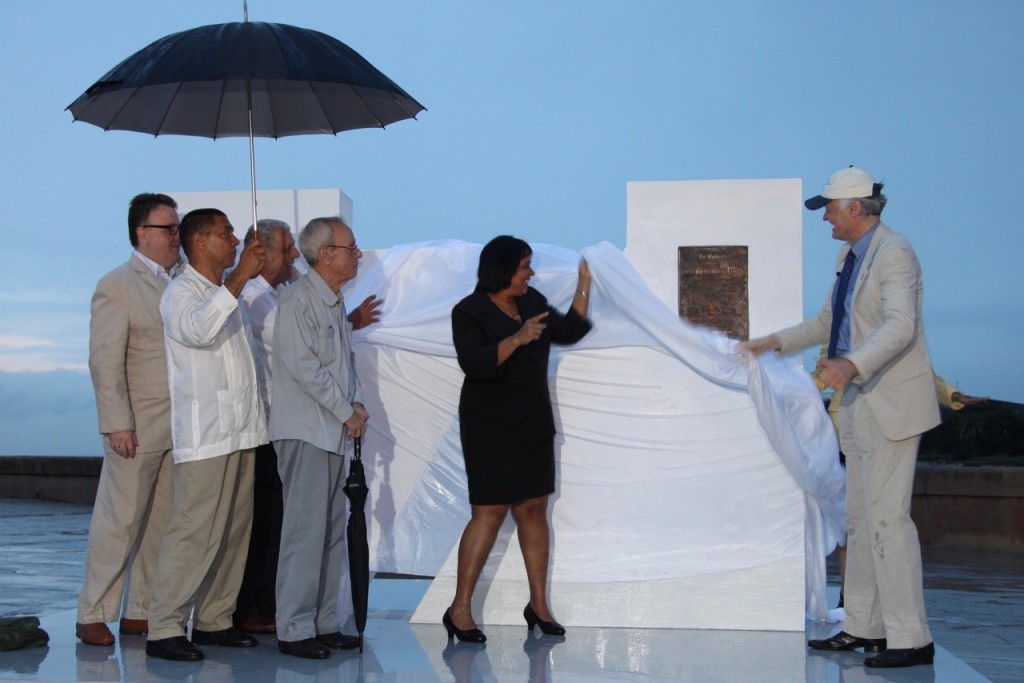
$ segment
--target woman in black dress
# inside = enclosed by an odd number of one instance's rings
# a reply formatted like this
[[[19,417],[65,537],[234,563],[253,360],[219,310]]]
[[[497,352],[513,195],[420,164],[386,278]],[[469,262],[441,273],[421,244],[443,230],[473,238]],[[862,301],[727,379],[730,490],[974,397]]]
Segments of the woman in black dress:
[[[552,617],[547,602],[546,587],[549,551],[547,499],[554,490],[554,424],[547,379],[550,344],[575,344],[591,327],[587,319],[591,273],[585,261],[580,261],[578,286],[569,310],[563,315],[551,308],[543,295],[530,287],[532,251],[527,243],[512,236],[498,236],[481,250],[476,291],[455,305],[452,314],[453,339],[459,363],[465,374],[459,405],[461,435],[472,513],[459,544],[456,596],[442,619],[450,637],[472,642],[484,642],[487,638],[477,627],[470,610],[473,591],[501,525],[510,510],[515,521],[529,583],[530,599],[523,612],[529,628],[538,625],[545,634],[564,635],[564,630]]]

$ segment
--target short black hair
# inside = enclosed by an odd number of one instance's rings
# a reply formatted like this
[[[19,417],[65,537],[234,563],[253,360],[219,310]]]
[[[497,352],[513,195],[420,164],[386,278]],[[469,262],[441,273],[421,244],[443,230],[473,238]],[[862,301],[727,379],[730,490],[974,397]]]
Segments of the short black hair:
[[[182,218],[179,228],[181,246],[185,253],[186,257],[192,260],[192,252],[195,235],[201,234],[208,235],[218,217],[227,217],[225,213],[217,209],[211,208],[203,208],[191,211]]]
[[[484,246],[481,252],[477,273],[478,279],[476,287],[476,291],[491,293],[500,291],[509,287],[522,259],[532,255],[532,250],[528,243],[518,238],[508,235],[503,235],[494,238]]]
[[[176,210],[178,205],[175,200],[166,194],[152,193],[143,193],[135,196],[130,202],[128,216],[129,239],[133,247],[138,247],[138,237],[136,228],[144,224],[151,212],[160,206],[167,206]]]

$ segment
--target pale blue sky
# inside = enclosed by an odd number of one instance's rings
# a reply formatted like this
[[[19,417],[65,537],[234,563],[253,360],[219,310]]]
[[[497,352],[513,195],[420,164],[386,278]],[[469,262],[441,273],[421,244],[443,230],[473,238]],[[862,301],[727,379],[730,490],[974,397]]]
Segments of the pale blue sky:
[[[887,182],[886,222],[912,239],[925,270],[925,320],[936,370],[967,392],[1024,403],[1021,372],[1014,361],[1024,320],[1020,217],[1003,215],[1021,186],[1024,3],[1007,1],[953,2],[947,0],[868,2],[681,0],[521,0],[515,4],[461,0],[346,2],[335,0],[251,0],[249,19],[293,24],[329,33],[357,50],[428,108],[418,119],[374,130],[256,142],[258,185],[265,189],[338,187],[354,199],[358,242],[368,248],[441,237],[483,242],[499,232],[576,249],[605,240],[624,247],[627,181],[800,177],[806,196],[817,193],[833,170],[854,162]],[[249,182],[246,142],[111,132],[73,121],[64,107],[123,58],[166,34],[205,24],[241,21],[241,0],[181,0],[172,3],[120,0],[0,2],[0,61],[6,98],[1,111],[0,226],[8,254],[0,278],[0,454],[100,453],[86,363],[89,297],[97,279],[129,255],[125,224],[127,201],[140,191],[246,190]],[[837,247],[819,213],[804,212],[805,311],[815,312],[829,287]]]

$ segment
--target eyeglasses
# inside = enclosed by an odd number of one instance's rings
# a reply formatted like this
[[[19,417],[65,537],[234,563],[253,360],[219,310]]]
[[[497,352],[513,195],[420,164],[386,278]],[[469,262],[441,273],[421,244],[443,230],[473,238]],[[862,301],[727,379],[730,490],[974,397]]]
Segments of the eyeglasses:
[[[149,228],[153,228],[157,229],[166,230],[170,236],[178,235],[179,231],[179,224],[144,224],[138,227]]]
[[[354,253],[355,252],[360,250],[357,244],[354,244],[350,246],[330,244],[323,245],[326,248],[333,248],[344,249]]]

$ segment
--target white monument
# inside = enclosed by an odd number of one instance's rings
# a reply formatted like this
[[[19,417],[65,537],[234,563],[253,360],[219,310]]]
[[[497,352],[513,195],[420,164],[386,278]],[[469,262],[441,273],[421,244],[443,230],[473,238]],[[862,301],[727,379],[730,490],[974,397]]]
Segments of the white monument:
[[[308,189],[304,190],[257,190],[257,215],[259,219],[275,219],[282,220],[289,224],[296,235],[307,222],[314,218],[328,216],[341,216],[347,223],[352,224],[353,202],[341,189]],[[215,191],[211,192],[174,192],[168,193],[178,202],[178,209],[181,216],[192,210],[202,208],[215,208],[224,212],[236,230],[236,237],[241,238],[252,223],[252,196],[250,191]]]
[[[800,320],[801,246],[800,182],[795,180],[630,183],[627,257],[640,275],[626,271],[606,247],[583,249],[595,272],[594,331],[580,344],[561,354],[551,385],[558,422],[558,491],[552,499],[551,603],[555,616],[566,626],[779,630],[803,631],[805,614],[805,518],[809,508],[804,492],[766,434],[766,410],[756,409],[745,385],[736,385],[730,342],[719,335],[677,327],[677,247],[738,245],[749,247],[750,329],[755,334]],[[418,442],[432,420],[396,416],[386,407],[393,402],[405,416],[451,411],[460,378],[449,359],[419,360],[383,345],[375,347],[376,367],[402,367],[402,377],[444,378],[443,388],[419,405],[386,372],[376,372],[386,434],[402,434],[380,451],[385,461],[410,469],[450,499],[459,497],[457,427],[444,423]],[[393,487],[386,495],[395,512],[395,525],[382,531],[380,545],[390,558],[428,533],[435,546],[420,557],[448,548],[446,560],[435,571],[428,561],[419,566],[436,575],[412,621],[436,624],[454,595],[459,521],[450,519],[449,507],[422,488],[408,491]],[[527,597],[525,573],[511,523],[506,523],[475,593],[474,612],[480,624],[520,624]],[[816,430],[825,429],[816,392],[795,362],[783,361],[800,389],[804,407],[819,418]],[[540,274],[535,284],[560,308],[559,288]],[[534,251],[535,267],[550,263],[554,256]],[[378,555],[385,571],[402,567]],[[571,288],[572,260],[562,266]],[[422,456],[422,469],[411,463]]]

